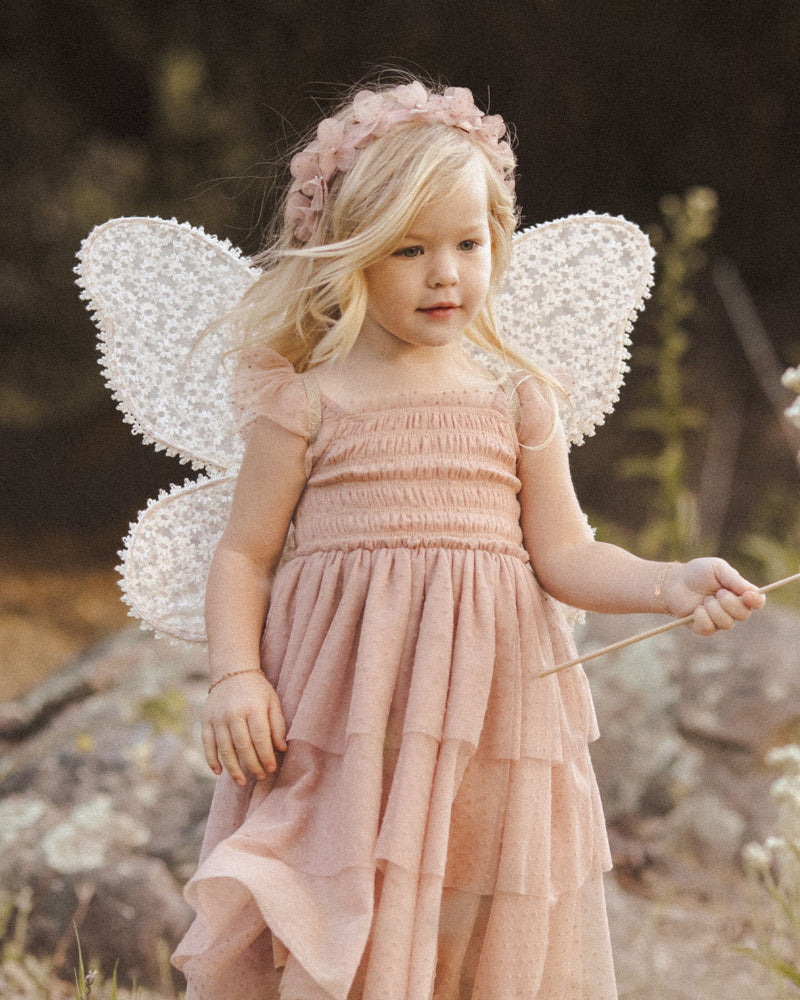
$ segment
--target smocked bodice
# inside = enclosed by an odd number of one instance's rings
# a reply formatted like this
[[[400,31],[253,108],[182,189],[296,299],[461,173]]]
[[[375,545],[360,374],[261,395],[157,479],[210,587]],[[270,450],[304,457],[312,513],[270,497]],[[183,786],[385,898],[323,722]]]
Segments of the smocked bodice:
[[[522,546],[517,462],[521,446],[538,447],[551,430],[552,412],[533,379],[513,378],[460,392],[411,393],[347,412],[283,360],[274,355],[243,373],[242,419],[265,417],[307,442],[303,457],[306,486],[295,513],[296,554],[275,575],[261,645],[261,666],[277,693],[287,724],[287,748],[275,777],[240,788],[223,777],[209,823],[203,861],[186,894],[200,914],[175,957],[192,982],[191,1000],[227,997],[233,981],[242,1000],[306,997],[323,1000],[417,1000],[422,997],[468,997],[472,1000],[610,1000],[615,996],[602,901],[602,871],[611,863],[587,743],[598,734],[586,678],[579,668],[548,674],[554,664],[573,658],[575,649],[559,608],[541,590]]]
[[[486,549],[528,559],[522,545],[518,496],[520,484],[516,474],[517,435],[501,389],[427,401],[350,413],[323,397],[322,431],[312,450],[311,473],[296,513],[296,539],[298,555],[317,550],[392,547],[432,547]]]

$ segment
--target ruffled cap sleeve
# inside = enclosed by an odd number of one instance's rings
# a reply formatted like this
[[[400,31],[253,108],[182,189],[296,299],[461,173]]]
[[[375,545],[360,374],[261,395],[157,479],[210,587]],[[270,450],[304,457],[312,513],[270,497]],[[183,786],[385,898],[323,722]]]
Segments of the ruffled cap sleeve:
[[[287,430],[308,440],[311,433],[309,403],[304,381],[287,359],[271,349],[259,348],[244,352],[231,382],[235,422],[241,434],[246,438],[255,420],[265,417]]]
[[[554,423],[560,424],[557,394],[549,385],[531,373],[521,372],[512,376],[519,404],[518,423],[518,438],[521,445],[534,448],[541,447],[549,440],[554,429]]]

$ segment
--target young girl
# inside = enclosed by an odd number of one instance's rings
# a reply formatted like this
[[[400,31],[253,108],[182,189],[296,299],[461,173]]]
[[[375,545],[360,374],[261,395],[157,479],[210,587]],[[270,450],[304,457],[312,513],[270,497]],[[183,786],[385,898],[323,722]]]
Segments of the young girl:
[[[595,611],[694,614],[693,630],[704,635],[730,627],[764,602],[757,590],[719,558],[663,565],[593,540],[572,490],[554,380],[503,345],[490,304],[507,265],[516,218],[513,190],[514,159],[501,118],[484,116],[463,88],[434,92],[415,82],[358,93],[293,160],[281,232],[238,315],[248,343],[234,387],[248,441],[229,522],[212,564],[205,601],[212,681],[203,725],[203,749],[219,781],[199,868],[186,893],[198,916],[174,957],[189,981],[188,998],[208,1000],[608,1000],[616,995],[601,881],[611,861],[587,744],[598,735],[588,687],[581,667],[539,677],[574,652],[558,601]],[[498,373],[471,359],[468,340],[496,353]],[[278,569],[290,524],[297,546]]]

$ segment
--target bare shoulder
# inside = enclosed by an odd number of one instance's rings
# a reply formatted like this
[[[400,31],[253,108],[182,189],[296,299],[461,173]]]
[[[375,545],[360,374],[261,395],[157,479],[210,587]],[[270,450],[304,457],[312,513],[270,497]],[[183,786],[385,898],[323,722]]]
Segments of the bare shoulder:
[[[281,549],[294,511],[305,487],[307,477],[306,464],[307,443],[298,435],[265,417],[254,422],[237,480],[230,517],[223,539],[223,545],[250,552],[270,562]]]
[[[237,493],[247,487],[269,496],[287,488],[292,494],[301,490],[307,477],[306,464],[307,442],[302,436],[267,418],[260,418],[252,424],[237,481]]]

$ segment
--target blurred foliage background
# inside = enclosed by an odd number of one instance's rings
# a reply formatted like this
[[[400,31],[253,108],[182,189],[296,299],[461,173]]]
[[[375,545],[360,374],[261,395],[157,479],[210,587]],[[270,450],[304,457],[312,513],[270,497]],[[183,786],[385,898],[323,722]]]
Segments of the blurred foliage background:
[[[186,474],[178,464],[139,445],[116,413],[96,367],[93,327],[73,285],[74,253],[92,226],[116,215],[157,214],[189,221],[254,252],[269,208],[276,161],[340,88],[389,63],[472,88],[479,102],[515,123],[519,135],[520,195],[526,225],[589,209],[623,215],[649,230],[659,250],[658,287],[636,330],[633,369],[617,412],[574,459],[580,497],[604,536],[632,544],[645,554],[679,557],[690,551],[718,549],[765,579],[800,551],[797,442],[781,418],[780,371],[800,360],[800,182],[800,8],[795,0],[650,0],[529,0],[494,5],[451,0],[359,3],[283,0],[174,0],[27,0],[6,5],[2,13],[2,262],[0,266],[0,470],[2,563],[18,594],[21,569],[73,573],[111,566],[120,535],[151,493]]]

